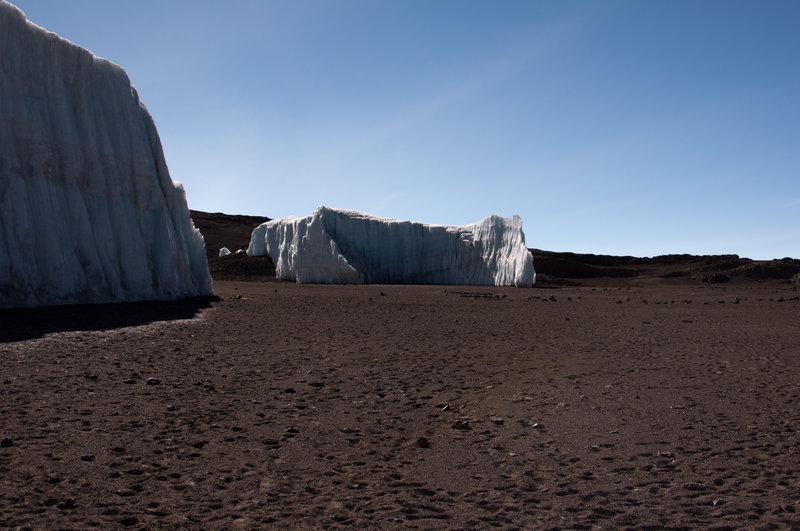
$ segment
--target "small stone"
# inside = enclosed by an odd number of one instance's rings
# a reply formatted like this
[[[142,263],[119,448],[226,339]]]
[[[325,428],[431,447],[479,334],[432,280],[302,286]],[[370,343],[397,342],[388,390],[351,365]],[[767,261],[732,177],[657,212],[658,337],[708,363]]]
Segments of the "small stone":
[[[95,456],[91,455],[85,455],[80,457],[81,461],[86,462],[91,462],[95,460]]]
[[[291,394],[296,393],[295,389],[291,388],[286,388],[284,391],[284,393]]]
[[[535,429],[544,429],[544,425],[540,423],[536,422],[532,424],[531,427]]]
[[[504,424],[504,419],[503,419],[499,417],[493,417],[489,420],[491,420],[491,422],[497,425],[501,425]]]
[[[161,380],[159,378],[151,377],[146,380],[146,384],[149,385],[157,385],[161,384]]]
[[[58,508],[62,510],[71,510],[77,508],[77,504],[75,499],[71,498],[68,498],[63,501],[57,505]]]
[[[8,448],[14,445],[12,439],[8,438],[3,438],[0,442],[0,448]]]
[[[242,298],[241,294],[237,294],[232,297],[235,300],[241,300]]]
[[[429,441],[426,437],[419,437],[416,442],[417,446],[421,448],[429,448],[432,446],[431,445]]]
[[[684,488],[691,491],[701,491],[706,490],[707,487],[704,484],[696,482],[690,482],[683,485]]]
[[[456,421],[451,425],[451,428],[459,430],[470,430],[471,426],[468,420],[464,419],[460,419]]]
[[[442,407],[441,411],[446,412],[451,411],[451,406],[448,404],[447,404]]]
[[[295,434],[299,433],[299,430],[297,428],[293,427],[289,427],[284,430],[286,434],[287,433],[290,433]]]

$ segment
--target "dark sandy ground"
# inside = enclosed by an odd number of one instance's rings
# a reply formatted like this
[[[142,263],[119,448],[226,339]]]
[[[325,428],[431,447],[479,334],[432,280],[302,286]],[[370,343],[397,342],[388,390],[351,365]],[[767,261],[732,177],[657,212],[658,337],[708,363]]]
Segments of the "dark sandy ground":
[[[218,298],[164,304],[112,305],[76,320],[74,308],[3,312],[0,350],[0,528],[48,528],[377,528],[672,529],[800,528],[800,301],[794,285],[770,281],[708,284],[681,279],[636,279],[608,285],[524,289],[445,286],[302,286],[277,282],[214,282]]]

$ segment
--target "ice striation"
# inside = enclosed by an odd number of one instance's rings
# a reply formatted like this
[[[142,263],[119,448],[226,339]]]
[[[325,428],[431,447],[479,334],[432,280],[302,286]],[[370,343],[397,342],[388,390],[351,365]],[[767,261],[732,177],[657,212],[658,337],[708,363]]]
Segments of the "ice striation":
[[[174,299],[212,293],[212,288],[203,239],[191,220],[182,186],[171,180],[154,123],[122,68],[27,21],[23,12],[0,0],[0,307],[26,307],[61,304]]]
[[[530,287],[536,281],[532,255],[526,247],[521,219],[517,216],[509,218],[490,216],[475,224],[460,226],[433,225],[381,218],[354,211],[319,206],[313,214],[302,218],[292,216],[264,223],[253,231],[247,254],[253,256],[269,255],[275,264],[277,278],[303,283],[384,284],[450,284]]]

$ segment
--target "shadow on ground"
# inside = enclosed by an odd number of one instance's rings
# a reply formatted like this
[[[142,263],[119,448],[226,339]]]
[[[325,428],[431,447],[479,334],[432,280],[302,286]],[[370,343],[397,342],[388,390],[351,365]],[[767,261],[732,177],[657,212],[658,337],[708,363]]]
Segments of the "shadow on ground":
[[[201,310],[211,307],[211,303],[220,300],[214,296],[186,298],[178,301],[163,301],[63,306],[36,308],[4,309],[0,310],[0,343],[26,340],[38,338],[50,333],[70,331],[96,331],[143,325],[155,322],[190,319],[198,315]]]

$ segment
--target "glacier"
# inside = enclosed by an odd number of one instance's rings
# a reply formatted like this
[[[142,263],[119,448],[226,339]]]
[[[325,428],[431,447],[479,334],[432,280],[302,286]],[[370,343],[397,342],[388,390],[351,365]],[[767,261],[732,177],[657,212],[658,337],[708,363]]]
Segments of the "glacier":
[[[506,218],[492,215],[477,223],[463,226],[432,225],[377,217],[360,212],[319,206],[313,214],[300,218],[292,216],[263,223],[254,229],[247,252],[251,256],[269,255],[276,267],[276,278],[304,283],[365,284],[450,284],[530,287],[536,282],[532,255],[526,246],[521,219],[517,216]]]
[[[0,0],[0,308],[147,300],[170,300],[213,293],[203,238],[191,220],[183,187],[171,180],[154,121],[141,102],[124,69],[27,21],[23,12],[7,2]]]

